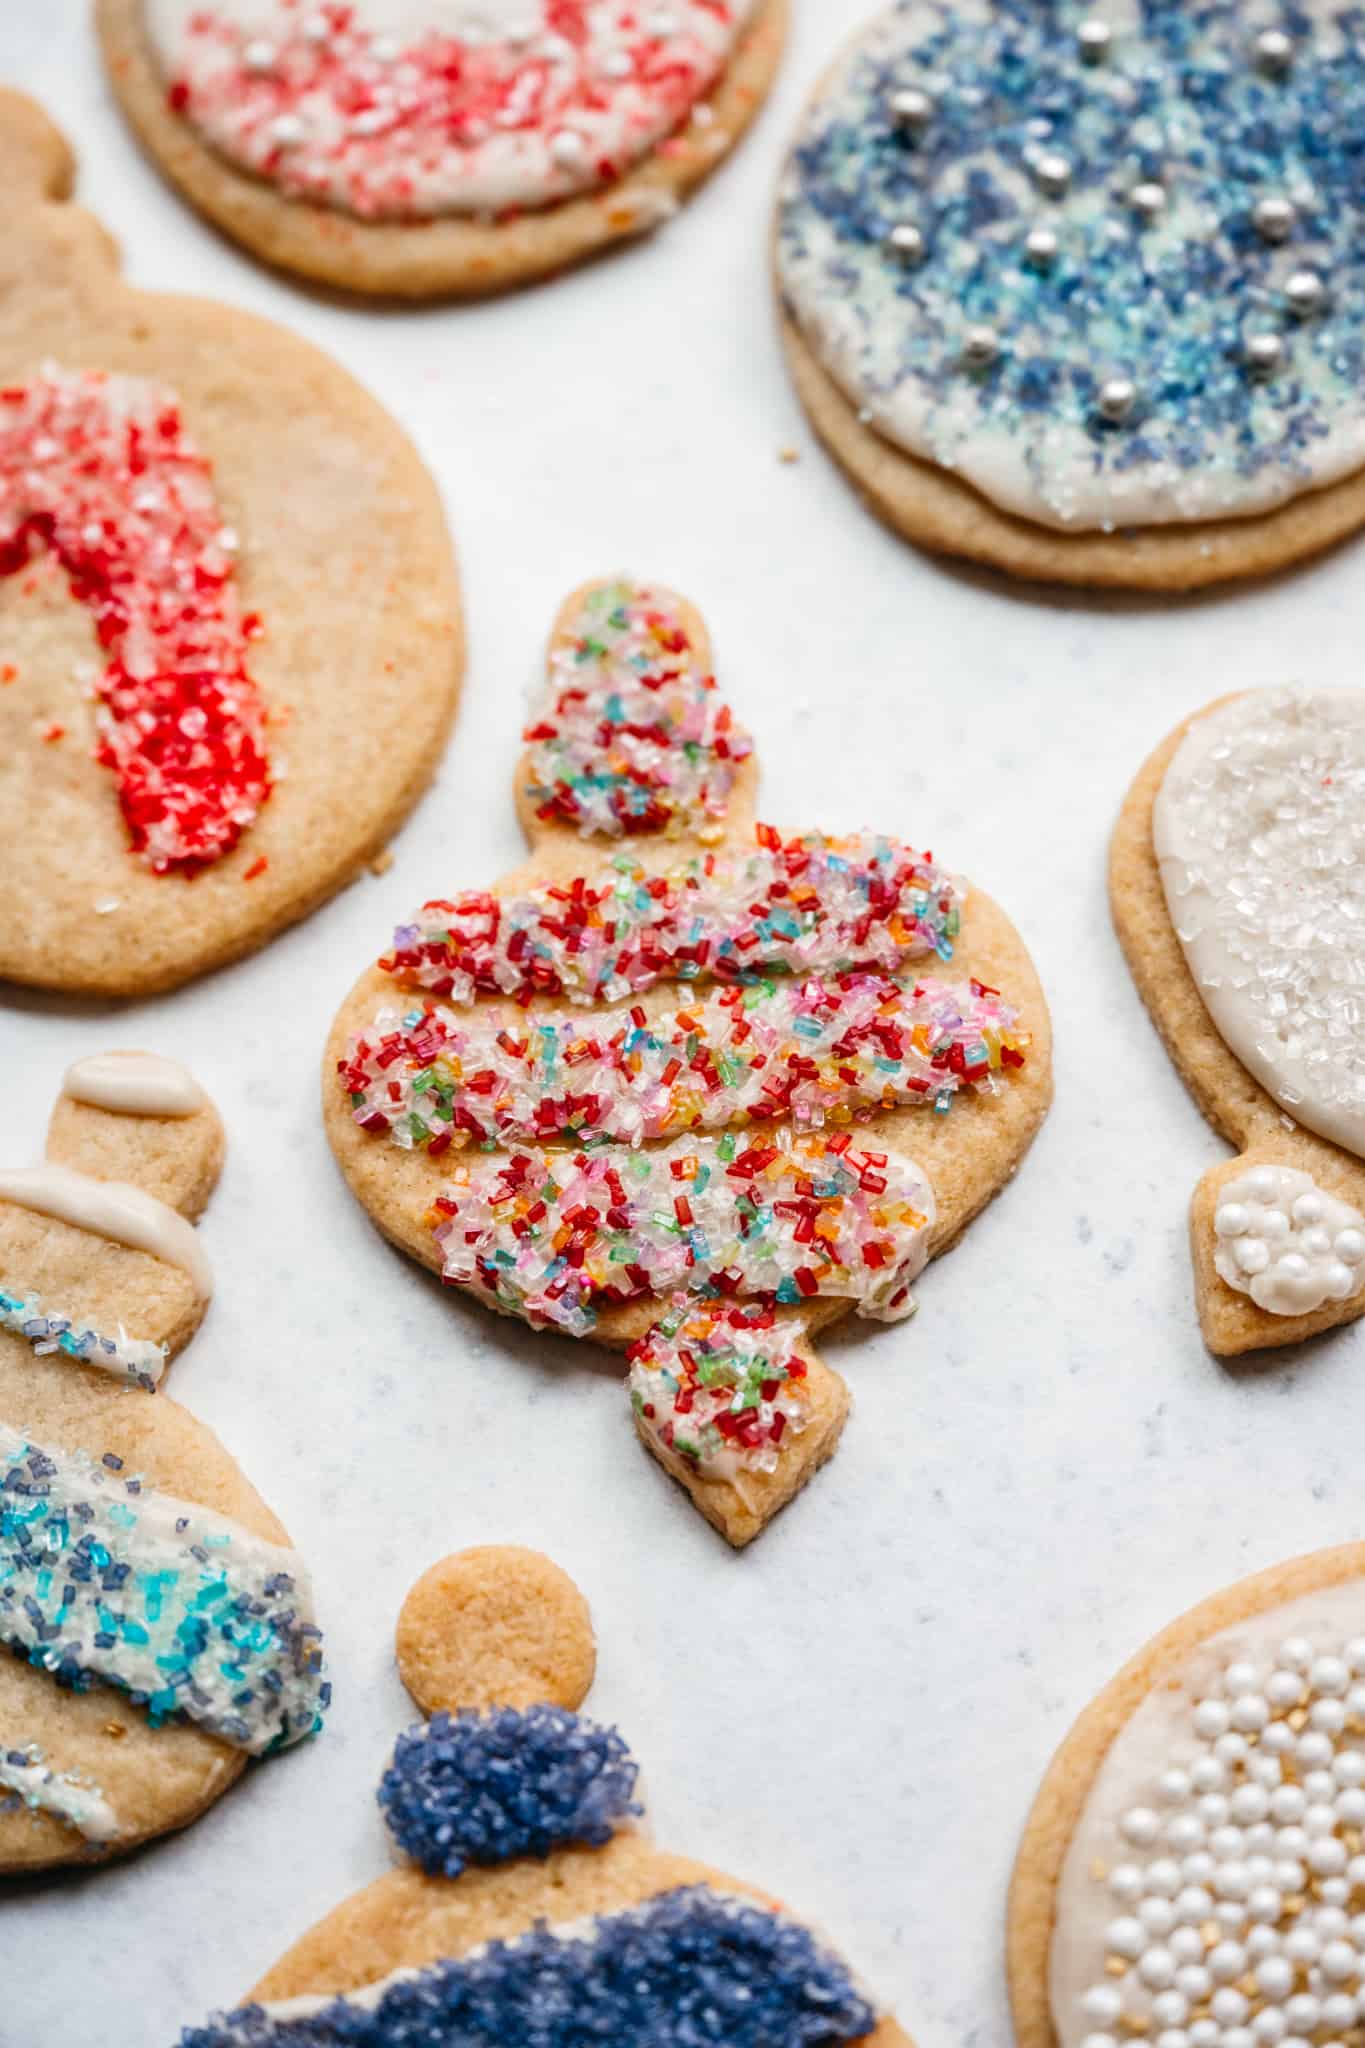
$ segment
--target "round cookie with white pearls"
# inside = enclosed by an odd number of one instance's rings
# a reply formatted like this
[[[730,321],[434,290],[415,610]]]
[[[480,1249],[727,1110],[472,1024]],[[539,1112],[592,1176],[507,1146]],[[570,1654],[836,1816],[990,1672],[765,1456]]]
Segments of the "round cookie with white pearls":
[[[1049,1769],[1024,1836],[1010,1900],[1010,1975],[1018,2048],[1113,2048],[1137,2038],[1164,2048],[1336,2048],[1359,2039],[1365,2002],[1365,1551],[1357,1544],[1279,1566],[1205,1602],[1142,1650],[1077,1722]]]
[[[1210,1348],[1224,1355],[1296,1340],[1365,1312],[1365,1040],[1359,1023],[1365,968],[1358,937],[1365,893],[1365,692],[1296,687],[1252,692],[1212,705],[1167,740],[1141,771],[1121,814],[1111,856],[1111,899],[1118,932],[1141,992],[1199,1106],[1241,1156],[1205,1175],[1193,1199],[1191,1227],[1200,1317]]]
[[[820,432],[881,509],[919,540],[1021,571],[1091,582],[1191,585],[1293,559],[1365,520],[1365,409],[1360,382],[1365,305],[1355,144],[1365,104],[1365,40],[1358,11],[1338,0],[1283,7],[1270,0],[1194,0],[1178,8],[1146,0],[1027,7],[1012,0],[900,0],[860,31],[819,87],[796,138],[780,190],[776,263],[797,382]]]

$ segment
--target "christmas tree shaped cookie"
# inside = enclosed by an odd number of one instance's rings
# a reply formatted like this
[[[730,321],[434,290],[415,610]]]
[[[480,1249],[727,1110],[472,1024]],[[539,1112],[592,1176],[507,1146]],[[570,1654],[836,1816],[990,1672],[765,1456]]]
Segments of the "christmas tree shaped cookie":
[[[116,1854],[195,1819],[237,1779],[248,1760],[307,1738],[317,1727],[328,1695],[306,1571],[279,1524],[212,1433],[160,1389],[169,1361],[195,1334],[212,1286],[194,1225],[217,1179],[224,1141],[216,1110],[182,1067],[144,1054],[113,1054],[72,1067],[52,1118],[44,1164],[0,1171],[0,1640],[12,1654],[0,1658],[0,1871],[29,1870]]]
[[[1239,1154],[1205,1173],[1193,1197],[1190,1222],[1199,1317],[1209,1348],[1223,1356],[1295,1342],[1365,1313],[1365,1045],[1359,1020],[1363,984],[1360,923],[1365,910],[1365,692],[1308,688],[1250,693],[1215,703],[1173,733],[1144,765],[1123,807],[1111,850],[1111,897],[1116,926],[1141,994],[1202,1113]]]
[[[252,2003],[182,2035],[182,2048],[497,2048],[534,2040],[540,2048],[579,2048],[602,2040],[638,2048],[911,2048],[906,2034],[883,2015],[830,1947],[772,1898],[701,1863],[657,1849],[641,1830],[636,1765],[620,1735],[575,1713],[591,1678],[592,1630],[579,1592],[548,1560],[526,1551],[488,1548],[446,1559],[413,1588],[399,1622],[399,1670],[432,1720],[400,1737],[378,1797],[405,1863],[346,1901],[301,1938],[256,1987]]]
[[[754,745],[715,686],[705,628],[692,606],[668,591],[618,579],[585,587],[567,601],[552,636],[548,686],[528,728],[515,791],[532,858],[495,888],[425,903],[346,999],[329,1042],[324,1087],[327,1130],[349,1183],[383,1230],[406,1251],[503,1313],[627,1350],[634,1417],[643,1439],[732,1543],[746,1543],[834,1450],[849,1405],[846,1386],[812,1349],[813,1333],[849,1310],[888,1321],[910,1313],[912,1282],[1012,1174],[1045,1113],[1051,1088],[1049,1020],[1020,938],[994,905],[912,846],[868,832],[841,839],[756,825]]]

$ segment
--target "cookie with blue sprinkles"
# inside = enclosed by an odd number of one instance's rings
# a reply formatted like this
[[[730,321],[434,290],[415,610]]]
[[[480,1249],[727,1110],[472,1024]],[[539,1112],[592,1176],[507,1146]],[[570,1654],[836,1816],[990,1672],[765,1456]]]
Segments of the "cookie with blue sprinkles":
[[[194,1226],[218,1176],[223,1133],[214,1105],[181,1066],[143,1052],[83,1059],[68,1071],[39,1167],[0,1170],[0,1646],[0,1863],[2,1873],[105,1860],[191,1822],[236,1781],[249,1760],[307,1738],[319,1726],[329,1693],[306,1569],[277,1521],[214,1435],[161,1389],[171,1361],[194,1334],[212,1293],[212,1277]]]
[[[1357,141],[1365,111],[1365,17],[1348,0],[1048,0],[900,0],[860,30],[815,91],[780,182],[775,265],[792,377],[818,433],[876,510],[917,543],[1042,581],[1178,590],[1271,571],[1319,552],[1365,524],[1365,263],[1361,256],[1365,198]]]
[[[829,1944],[776,1900],[705,1865],[655,1848],[640,1826],[635,1763],[621,1735],[557,1706],[445,1712],[399,1738],[380,1790],[381,1805],[407,1862],[342,1903],[294,1944],[238,2009],[184,2030],[179,2048],[450,2048],[626,2048],[911,2048],[908,2038]]]

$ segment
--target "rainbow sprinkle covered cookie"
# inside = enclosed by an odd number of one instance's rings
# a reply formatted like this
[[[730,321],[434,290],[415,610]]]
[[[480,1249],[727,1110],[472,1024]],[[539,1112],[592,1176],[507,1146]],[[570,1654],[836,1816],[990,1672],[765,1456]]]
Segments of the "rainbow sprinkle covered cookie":
[[[1191,1206],[1191,1239],[1200,1322],[1211,1350],[1224,1356],[1294,1342],[1365,1313],[1365,1063],[1359,1015],[1365,980],[1361,935],[1365,883],[1365,692],[1306,688],[1255,691],[1213,704],[1172,734],[1145,764],[1125,801],[1111,848],[1111,899],[1116,928],[1141,994],[1200,1110],[1240,1155],[1204,1174]]]
[[[238,1778],[247,1761],[301,1741],[317,1731],[329,1696],[306,1570],[281,1528],[212,1433],[158,1389],[169,1362],[196,1332],[213,1282],[193,1225],[217,1179],[224,1141],[215,1108],[183,1067],[143,1053],[117,1053],[81,1061],[68,1071],[41,1166],[0,1170],[0,1640],[11,1654],[0,1660],[0,1871],[30,1870],[109,1857],[194,1820]]]
[[[817,431],[877,510],[916,542],[1031,577],[1137,588],[1181,589],[1271,570],[1320,550],[1365,524],[1365,271],[1358,141],[1365,115],[1365,25],[1348,0],[1095,0],[900,0],[858,33],[815,93],[780,185],[776,259],[791,370]]]
[[[585,587],[567,601],[552,636],[548,683],[529,724],[515,791],[533,858],[495,888],[424,903],[353,990],[334,1024],[323,1080],[327,1131],[350,1185],[388,1236],[451,1283],[527,1323],[628,1349],[630,1396],[640,1436],[732,1543],[748,1542],[834,1449],[848,1409],[847,1387],[810,1349],[813,1331],[848,1311],[885,1321],[911,1313],[911,1284],[1013,1173],[1049,1105],[1051,1070],[1048,1016],[1027,952],[1000,911],[921,851],[869,832],[837,839],[754,824],[754,745],[716,689],[704,625],[691,606],[668,591],[619,579]]]
[[[1009,1976],[1018,2048],[1116,2048],[1133,2040],[1169,2048],[1357,2048],[1365,1994],[1365,1546],[1354,1544],[1277,1565],[1205,1601],[1141,1649],[1078,1720],[1051,1764],[1024,1834],[1009,1901]]]
[[[131,994],[166,988],[256,947],[329,896],[382,848],[429,779],[453,711],[461,660],[458,596],[441,510],[432,484],[398,426],[330,360],[279,329],[218,304],[133,291],[121,280],[113,247],[92,217],[67,203],[75,166],[61,137],[31,101],[0,93],[0,168],[9,207],[0,267],[0,746],[4,799],[0,806],[0,977],[82,993]]]
[[[156,161],[206,215],[260,255],[286,269],[351,290],[413,298],[483,293],[539,278],[663,223],[736,143],[765,95],[780,57],[787,0],[331,0],[99,0],[97,14],[109,71],[129,118]]]
[[[466,1684],[438,1700],[430,1721],[400,1736],[378,1796],[404,1865],[355,1895],[311,1929],[267,1974],[243,2008],[183,2033],[180,2048],[481,2048],[585,2048],[590,2041],[651,2048],[911,2048],[896,2021],[881,2016],[838,1955],[776,1901],[697,1862],[655,1849],[640,1829],[636,1765],[619,1733],[524,1692],[540,1667],[527,1627],[526,1573],[538,1584],[549,1562],[529,1552],[487,1550],[448,1559],[426,1576],[461,1586],[471,1570],[488,1592],[483,1619],[493,1629],[510,1617],[532,1660],[520,1673],[501,1658],[498,1668],[526,1703],[514,1705],[466,1664]],[[468,1620],[462,1605],[445,1616],[453,1631]]]

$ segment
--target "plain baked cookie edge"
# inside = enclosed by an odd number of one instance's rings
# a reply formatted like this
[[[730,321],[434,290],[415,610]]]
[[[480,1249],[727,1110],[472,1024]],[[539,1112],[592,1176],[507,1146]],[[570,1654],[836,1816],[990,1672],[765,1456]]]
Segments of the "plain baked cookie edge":
[[[1097,1775],[1115,1739],[1143,1699],[1154,1689],[1166,1667],[1180,1667],[1201,1642],[1229,1627],[1302,1596],[1365,1575],[1365,1543],[1351,1543],[1272,1566],[1205,1599],[1148,1641],[1080,1715],[1050,1763],[1025,1827],[1012,1878],[1007,1909],[1007,1975],[1017,2048],[1056,2048],[1049,1989],[1049,1968],[1058,1883],[1072,1836]]]
[[[859,419],[857,411],[817,358],[787,309],[778,285],[782,339],[792,380],[817,436],[872,509],[890,528],[932,553],[964,558],[1024,580],[1091,588],[1181,594],[1223,582],[1269,575],[1327,550],[1365,526],[1365,469],[1259,516],[1173,528],[1140,528],[1126,534],[1064,534],[1007,514],[951,472],[906,454]]]
[[[96,0],[96,23],[109,79],[129,121],[153,161],[203,215],[259,257],[281,270],[353,294],[414,299],[479,297],[543,279],[664,222],[737,144],[765,99],[777,69],[787,33],[789,0],[763,0],[724,71],[703,101],[713,117],[704,126],[691,119],[640,165],[606,190],[497,223],[448,216],[419,224],[366,222],[337,211],[284,197],[268,184],[230,165],[167,106],[165,88],[141,23],[142,0]]]
[[[1169,914],[1153,842],[1153,809],[1167,769],[1192,725],[1231,700],[1229,695],[1201,708],[1164,739],[1143,765],[1126,795],[1110,844],[1109,887],[1112,921],[1135,985],[1176,1070],[1208,1124],[1239,1156],[1216,1163],[1198,1182],[1191,1201],[1190,1230],[1198,1312],[1205,1342],[1216,1356],[1227,1357],[1296,1343],[1365,1315],[1365,1292],[1300,1316],[1275,1316],[1223,1282],[1213,1265],[1212,1221],[1219,1188],[1257,1158],[1299,1167],[1335,1195],[1357,1207],[1365,1206],[1365,1166],[1346,1151],[1300,1126],[1287,1124],[1284,1111],[1224,1043],[1193,980]]]

